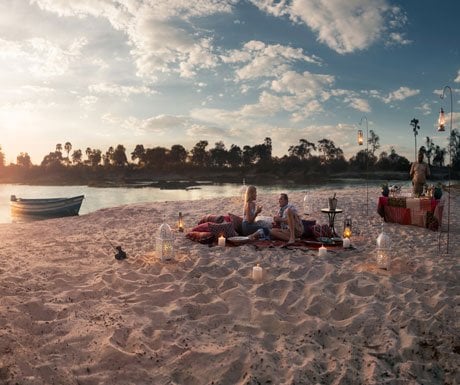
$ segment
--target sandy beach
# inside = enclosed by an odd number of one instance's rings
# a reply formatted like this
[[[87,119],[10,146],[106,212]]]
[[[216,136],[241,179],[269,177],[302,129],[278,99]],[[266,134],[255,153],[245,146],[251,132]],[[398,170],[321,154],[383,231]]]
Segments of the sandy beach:
[[[155,236],[164,216],[169,224],[176,224],[178,211],[183,212],[186,228],[190,229],[206,214],[242,213],[242,203],[238,197],[209,200],[136,204],[100,210],[86,215],[28,223],[1,224],[0,232],[0,384],[40,385],[153,384],[227,385],[286,384],[459,384],[460,340],[459,290],[460,222],[458,193],[451,195],[450,254],[445,253],[446,234],[441,232],[441,251],[438,247],[440,233],[420,227],[387,223],[384,228],[393,241],[393,258],[389,271],[376,266],[376,239],[381,230],[382,220],[376,212],[380,188],[369,189],[369,217],[366,216],[366,193],[356,187],[334,191],[323,189],[310,194],[312,217],[322,224],[328,219],[319,210],[327,205],[327,198],[337,192],[338,206],[345,211],[337,217],[337,228],[341,229],[345,214],[353,219],[352,249],[334,248],[321,258],[316,250],[271,247],[257,249],[251,244],[225,248],[192,242],[182,233],[176,233],[176,259],[164,264],[155,256]],[[264,215],[273,215],[278,207],[275,195],[258,196]],[[108,240],[115,245],[121,245],[128,255],[127,260],[117,261]],[[258,263],[265,270],[262,284],[252,281],[252,268]],[[302,208],[303,193],[290,193],[290,202]]]

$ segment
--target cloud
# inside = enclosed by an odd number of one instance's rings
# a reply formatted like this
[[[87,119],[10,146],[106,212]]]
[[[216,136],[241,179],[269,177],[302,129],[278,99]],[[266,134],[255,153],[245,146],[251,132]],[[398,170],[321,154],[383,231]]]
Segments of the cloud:
[[[32,75],[36,78],[43,79],[50,78],[63,75],[68,71],[72,64],[80,60],[82,53],[82,48],[87,44],[87,40],[84,38],[73,39],[68,46],[60,45],[43,38],[32,38],[25,40],[16,42],[0,39],[0,61],[3,59],[8,59],[10,64],[9,70],[18,73],[27,73]]]
[[[295,48],[278,44],[273,45],[267,44],[261,41],[253,40],[244,44],[242,50],[230,50],[221,56],[223,63],[234,64],[244,64],[235,71],[237,81],[242,81],[266,77],[277,77],[288,71],[295,62],[303,62],[315,64],[321,64],[319,57],[304,55],[302,48]]]
[[[383,97],[382,100],[384,103],[388,104],[394,101],[400,101],[419,94],[421,90],[415,89],[411,89],[407,87],[400,87],[399,89],[390,93],[389,93],[387,97]]]
[[[278,17],[287,15],[295,22],[304,23],[312,29],[318,36],[318,41],[326,45],[338,53],[343,54],[365,49],[381,39],[388,39],[394,44],[408,44],[408,40],[402,39],[402,35],[395,34],[391,35],[391,29],[400,27],[406,23],[406,18],[399,7],[390,7],[386,0],[357,0],[353,1],[333,0],[326,1],[304,0],[281,1],[277,0],[253,0],[251,2],[264,11]],[[390,36],[386,37],[387,32]]]
[[[402,86],[395,91],[389,93],[388,95],[384,96],[377,90],[371,90],[366,92],[372,97],[382,101],[386,104],[389,104],[395,101],[399,101],[404,100],[410,97],[420,94],[420,90],[416,89],[411,89],[407,87]]]
[[[124,86],[116,84],[102,83],[94,84],[89,86],[88,88],[91,93],[117,96],[126,97],[133,95],[140,94],[155,94],[156,92],[150,88],[145,86]]]
[[[138,75],[155,82],[157,79],[156,73],[176,73],[185,78],[193,77],[200,69],[209,69],[215,67],[218,62],[218,57],[213,53],[214,48],[208,32],[198,28],[192,23],[193,18],[209,16],[220,13],[230,13],[238,0],[200,0],[192,2],[183,0],[134,0],[113,3],[106,0],[82,0],[77,2],[70,0],[31,0],[42,9],[56,14],[60,16],[97,17],[105,17],[115,29],[124,33],[132,47],[131,53],[134,57]]]
[[[418,107],[415,107],[415,109],[419,110],[424,115],[430,115],[432,111],[431,106],[429,103],[424,103]]]
[[[403,34],[394,32],[389,34],[389,41],[386,43],[389,45],[408,45],[412,43],[412,41],[405,38]]]
[[[457,75],[457,76],[454,81],[454,82],[459,83],[460,83],[460,70],[459,68]]]

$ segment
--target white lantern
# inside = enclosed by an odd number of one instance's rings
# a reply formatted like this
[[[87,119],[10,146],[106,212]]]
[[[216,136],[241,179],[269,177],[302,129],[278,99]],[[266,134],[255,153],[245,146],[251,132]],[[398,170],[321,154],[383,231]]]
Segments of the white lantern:
[[[303,208],[305,216],[310,214],[310,207],[309,203],[310,199],[307,189],[305,192],[305,194],[303,200]]]
[[[156,252],[157,258],[159,258],[162,262],[169,261],[174,259],[174,236],[172,231],[170,227],[167,223],[163,222],[163,224],[159,228],[156,239]]]
[[[376,262],[379,268],[382,268],[388,270],[390,269],[391,257],[391,240],[389,236],[384,232],[384,228],[382,223],[382,231],[377,238],[376,242],[377,242],[377,250]]]

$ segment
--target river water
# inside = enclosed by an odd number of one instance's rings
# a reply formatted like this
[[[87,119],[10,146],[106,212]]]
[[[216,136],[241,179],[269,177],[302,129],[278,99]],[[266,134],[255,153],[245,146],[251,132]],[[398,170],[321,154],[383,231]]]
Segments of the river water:
[[[82,195],[86,196],[80,210],[80,215],[92,212],[102,208],[112,207],[121,205],[148,202],[191,200],[198,200],[216,197],[225,197],[240,196],[243,184],[227,184],[220,184],[204,185],[197,189],[185,190],[186,189],[164,190],[152,187],[134,188],[126,188],[122,187],[104,188],[81,186],[37,186],[14,184],[0,184],[0,223],[12,223],[9,204],[11,194],[19,198],[44,198],[67,197]],[[353,186],[365,186],[365,180],[359,179],[349,179],[345,180],[338,180],[319,185],[288,185],[257,186],[259,194],[288,192],[319,189],[329,187],[338,189]],[[394,184],[408,186],[411,182],[401,181],[395,181]],[[369,181],[369,186],[378,186],[382,181]]]

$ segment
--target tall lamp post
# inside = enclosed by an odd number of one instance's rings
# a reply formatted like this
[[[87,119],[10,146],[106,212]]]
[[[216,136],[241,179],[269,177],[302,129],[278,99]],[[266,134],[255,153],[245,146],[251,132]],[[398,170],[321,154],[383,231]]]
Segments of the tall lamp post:
[[[410,123],[410,124],[413,128],[415,143],[415,161],[417,161],[417,140],[416,140],[418,133],[417,129],[418,131],[420,128],[419,124],[418,126],[419,120],[415,118],[413,118]]]
[[[447,88],[450,92],[450,116],[449,139],[449,159],[448,176],[449,180],[448,185],[448,198],[447,221],[447,248],[446,253],[449,254],[449,243],[450,221],[450,204],[451,182],[451,175],[452,159],[451,136],[452,131],[453,111],[453,99],[452,90],[450,86],[445,86],[441,95],[440,96],[441,100],[445,98],[445,95]],[[438,132],[445,132],[445,120],[444,111],[441,107],[438,122]]]
[[[365,175],[366,185],[366,216],[368,216],[368,195],[369,197],[368,188],[368,120],[366,116],[363,116],[360,121],[360,127],[362,124],[364,118],[366,121],[366,171]],[[358,130],[358,143],[359,145],[363,145],[363,134],[362,130]]]

